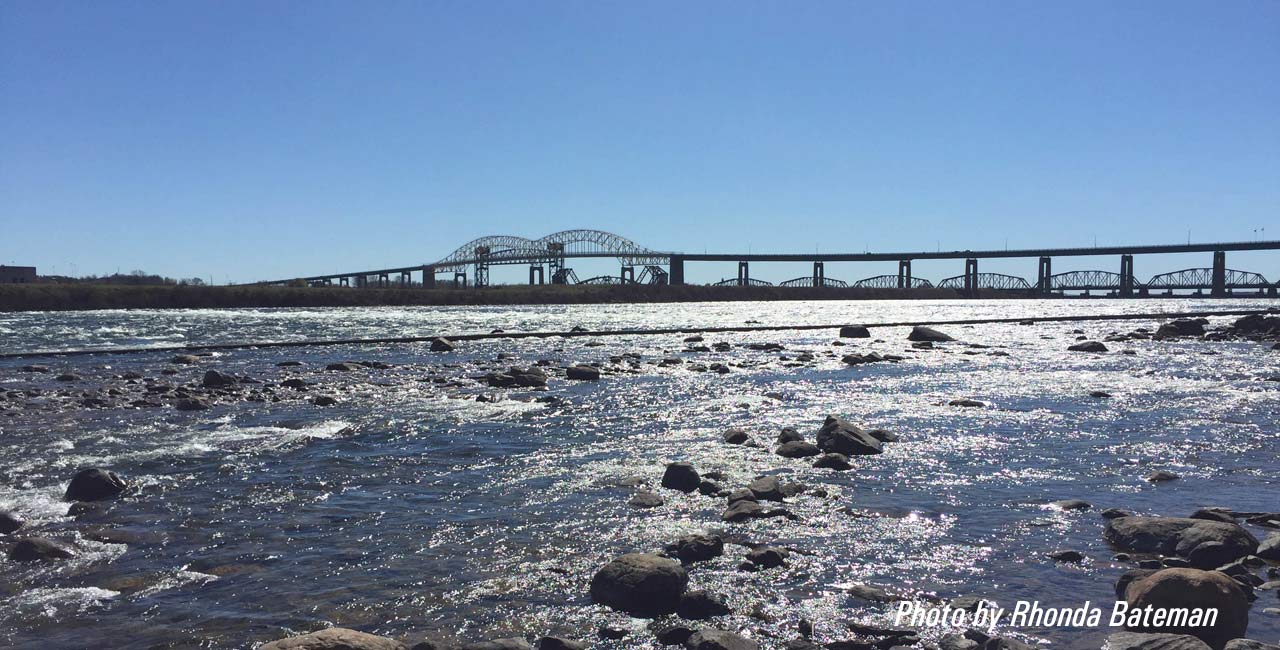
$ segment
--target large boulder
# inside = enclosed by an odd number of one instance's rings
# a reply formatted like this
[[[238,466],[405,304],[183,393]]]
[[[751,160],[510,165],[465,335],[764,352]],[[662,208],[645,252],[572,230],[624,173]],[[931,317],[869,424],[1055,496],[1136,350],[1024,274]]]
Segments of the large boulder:
[[[1271,644],[1252,639],[1234,639],[1228,642],[1223,650],[1280,650],[1280,644]]]
[[[817,445],[821,451],[832,453],[839,453],[847,456],[880,454],[883,450],[881,441],[848,422],[842,419],[832,416],[828,416],[817,434]]]
[[[1217,608],[1217,620],[1213,626],[1182,627],[1166,626],[1159,627],[1137,626],[1132,630],[1178,634],[1187,634],[1197,637],[1213,648],[1221,650],[1229,640],[1244,637],[1247,629],[1250,604],[1245,592],[1238,584],[1224,573],[1187,568],[1172,568],[1159,571],[1149,576],[1132,582],[1126,589],[1125,599],[1131,608],[1143,609],[1149,606],[1158,609],[1186,608],[1191,610]]]
[[[701,477],[691,464],[682,462],[674,462],[667,465],[661,483],[663,487],[689,493],[697,490],[701,483]]]
[[[617,558],[600,569],[593,577],[590,586],[590,595],[593,602],[639,617],[654,617],[674,612],[688,585],[688,576],[680,563],[654,554],[632,553]]]
[[[1105,646],[1105,650],[1211,650],[1211,648],[1198,638],[1193,636],[1182,634],[1170,634],[1127,632],[1118,632],[1109,636]]]
[[[599,369],[591,366],[583,365],[575,365],[566,369],[566,377],[571,380],[594,381],[600,379],[601,374]]]
[[[708,629],[695,632],[685,642],[685,647],[689,650],[758,650],[759,646],[756,642],[733,633],[725,631]]]
[[[781,444],[775,451],[777,455],[788,458],[800,458],[816,456],[821,453],[820,449],[814,444],[804,441],[792,441]]]
[[[75,554],[73,550],[51,539],[40,537],[33,537],[19,540],[11,547],[8,559],[19,562],[52,561],[72,558]]]
[[[1102,342],[1096,341],[1085,341],[1080,343],[1071,345],[1067,348],[1070,351],[1075,351],[1095,353],[1103,353],[1108,351],[1108,348]]]
[[[262,645],[258,650],[405,650],[405,646],[399,642],[391,639],[344,628],[330,628],[325,630],[279,640]]]
[[[682,596],[676,610],[677,615],[685,619],[694,620],[705,619],[729,614],[731,611],[723,596],[706,591],[690,591]]]
[[[127,489],[127,483],[113,472],[98,468],[90,468],[79,471],[71,480],[65,493],[65,499],[71,501],[95,501],[108,499],[117,496]]]
[[[779,502],[783,501],[786,495],[779,479],[773,476],[767,476],[755,479],[747,486],[757,501],[775,501]]]
[[[924,326],[915,326],[908,336],[908,340],[913,341],[945,342],[956,340],[948,335],[932,328]]]
[[[452,342],[445,338],[441,337],[432,338],[429,348],[431,352],[444,352],[453,351],[456,347]]]
[[[1191,560],[1194,552],[1199,560],[1196,564],[1205,568],[1211,568],[1254,553],[1259,547],[1257,539],[1241,526],[1233,523],[1187,518],[1130,516],[1110,519],[1104,531],[1104,538],[1118,550],[1180,556]]]

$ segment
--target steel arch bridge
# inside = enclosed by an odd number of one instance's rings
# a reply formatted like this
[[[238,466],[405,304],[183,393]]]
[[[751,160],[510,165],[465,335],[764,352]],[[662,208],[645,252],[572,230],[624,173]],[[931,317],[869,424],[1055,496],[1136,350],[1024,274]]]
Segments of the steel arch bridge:
[[[1145,286],[1149,290],[1213,289],[1214,284],[1214,268],[1192,268],[1157,275],[1152,277]],[[1225,288],[1234,289],[1267,289],[1277,286],[1267,281],[1265,277],[1258,273],[1228,269],[1223,269]]]
[[[712,284],[711,286],[740,286],[740,280],[736,278],[730,278]],[[748,278],[745,286],[774,286],[773,283],[763,280]]]
[[[565,258],[582,257],[615,257],[623,266],[640,266],[668,264],[670,256],[649,250],[624,237],[602,230],[576,229],[557,232],[535,240],[509,235],[487,236],[470,241],[431,265],[438,271],[461,271],[472,265],[521,264],[554,263]]]
[[[1072,271],[1051,275],[1049,289],[1070,291],[1077,290],[1120,290],[1122,277],[1119,273],[1097,270],[1089,270],[1085,271]],[[1138,289],[1136,283],[1133,288]]]
[[[852,285],[856,287],[895,289],[899,288],[899,275],[878,275],[857,281]],[[910,277],[907,283],[907,287],[912,289],[933,288],[934,285],[927,279],[915,277]]]
[[[803,276],[782,282],[777,286],[788,287],[815,287],[815,278],[812,276]],[[828,288],[844,288],[848,286],[847,282],[840,280],[827,277],[820,277],[820,286]]]
[[[976,277],[977,281],[975,288],[981,289],[1004,290],[1031,290],[1031,286],[1026,280],[1020,277],[996,273],[977,273]],[[947,278],[937,283],[936,288],[965,290],[965,275]]]

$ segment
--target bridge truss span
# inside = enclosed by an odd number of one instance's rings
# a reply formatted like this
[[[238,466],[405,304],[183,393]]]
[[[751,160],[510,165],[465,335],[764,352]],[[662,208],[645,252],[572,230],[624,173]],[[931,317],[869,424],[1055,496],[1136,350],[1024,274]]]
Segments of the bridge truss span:
[[[928,280],[923,278],[913,277],[906,278],[904,283],[906,287],[900,287],[899,283],[900,279],[898,275],[879,275],[863,279],[853,283],[853,287],[893,289],[902,288],[920,289],[927,288],[933,288],[934,285]]]
[[[1152,277],[1145,286],[1149,290],[1176,290],[1212,288],[1214,284],[1214,268],[1190,268],[1157,275]],[[1223,274],[1222,283],[1229,288],[1252,289],[1267,289],[1275,286],[1259,273],[1229,269],[1222,269]]]
[[[978,273],[976,288],[994,290],[1031,290],[1031,286],[1026,280],[1020,277],[997,273]],[[937,283],[937,288],[966,290],[965,280],[966,276],[962,275],[947,278]]]

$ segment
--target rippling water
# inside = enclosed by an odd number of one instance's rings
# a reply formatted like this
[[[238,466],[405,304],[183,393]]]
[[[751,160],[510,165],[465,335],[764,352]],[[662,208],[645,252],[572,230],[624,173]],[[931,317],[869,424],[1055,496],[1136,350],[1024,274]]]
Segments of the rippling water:
[[[630,637],[598,647],[656,648],[647,623],[590,605],[586,586],[595,569],[619,553],[657,549],[682,534],[713,527],[747,542],[770,542],[797,548],[788,568],[741,573],[742,545],[690,571],[692,587],[724,592],[736,613],[717,625],[748,631],[772,648],[793,637],[798,618],[815,620],[820,639],[844,638],[842,620],[885,621],[886,607],[850,599],[841,586],[856,583],[1064,606],[1113,602],[1112,584],[1125,569],[1101,539],[1103,507],[1183,517],[1202,506],[1276,510],[1280,426],[1280,353],[1250,342],[1130,341],[1102,355],[1065,352],[1079,328],[1092,339],[1159,321],[948,327],[959,343],[912,351],[903,328],[873,328],[873,338],[834,348],[835,331],[773,332],[707,336],[735,345],[729,352],[686,352],[680,336],[483,341],[438,354],[419,344],[226,351],[188,367],[169,364],[170,353],[0,360],[0,391],[41,391],[0,403],[0,509],[16,510],[36,532],[76,543],[80,556],[55,566],[0,565],[0,646],[50,648],[98,647],[91,638],[119,648],[241,647],[330,624],[409,639],[435,632],[475,639],[567,629],[587,639],[604,623],[634,630]],[[1271,307],[1276,301],[1054,300],[716,303],[660,305],[82,312],[0,315],[0,350],[13,351],[478,332],[712,325],[863,322]],[[635,476],[656,487],[665,463],[679,459],[724,474],[731,489],[767,473],[828,491],[828,496],[799,495],[787,506],[800,517],[721,525],[724,500],[661,490],[666,505],[647,511],[628,507]],[[130,371],[180,386],[212,368],[271,382],[301,376],[340,403],[326,409],[287,395],[281,402],[220,400],[208,411],[124,407],[132,386],[113,378]],[[841,474],[719,440],[725,427],[742,427],[769,444],[782,426],[797,426],[809,440],[827,413],[898,432],[903,439]],[[552,374],[547,391],[491,389],[472,379],[485,372],[542,361],[602,363],[601,382],[571,382]],[[72,473],[85,466],[106,466],[128,477],[138,489],[106,508],[73,518],[60,498]],[[1248,636],[1274,642],[1280,633],[1274,592],[1258,592]],[[1098,648],[1108,630],[1017,630],[1065,648]],[[839,356],[850,351],[902,353],[904,362],[845,367]],[[351,359],[387,362],[391,368],[326,374],[324,364]],[[1043,552],[1077,548],[1090,558],[1081,565],[1053,564]],[[1065,513],[1044,506],[1060,498],[1085,498],[1095,510]],[[1183,479],[1153,486],[1141,478],[1157,468],[1175,471]],[[692,371],[693,362],[731,364],[728,375]],[[983,400],[987,408],[947,407],[957,396]],[[74,404],[88,393],[113,405],[89,409]],[[782,353],[746,349],[751,342],[782,343]],[[29,362],[49,365],[47,375],[17,372]],[[497,391],[509,397],[493,404],[474,400]],[[79,382],[56,382],[64,371],[82,376]],[[658,366],[668,356],[688,363]]]

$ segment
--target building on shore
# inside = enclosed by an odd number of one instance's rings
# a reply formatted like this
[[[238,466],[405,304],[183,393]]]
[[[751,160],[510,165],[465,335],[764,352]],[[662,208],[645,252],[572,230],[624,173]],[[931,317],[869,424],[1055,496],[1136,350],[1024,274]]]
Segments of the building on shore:
[[[19,266],[10,266],[0,265],[0,284],[31,283],[35,282],[37,278],[37,271],[36,267]]]

